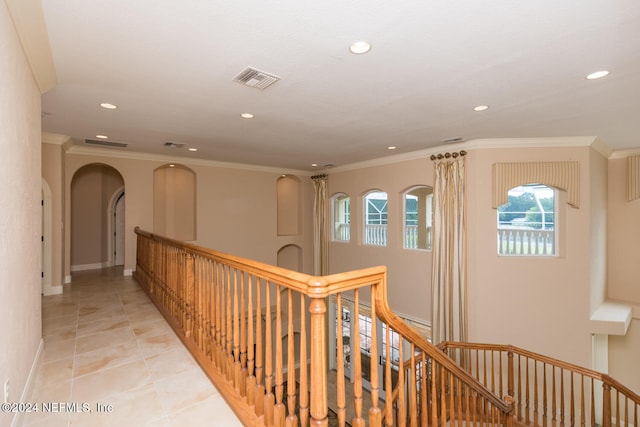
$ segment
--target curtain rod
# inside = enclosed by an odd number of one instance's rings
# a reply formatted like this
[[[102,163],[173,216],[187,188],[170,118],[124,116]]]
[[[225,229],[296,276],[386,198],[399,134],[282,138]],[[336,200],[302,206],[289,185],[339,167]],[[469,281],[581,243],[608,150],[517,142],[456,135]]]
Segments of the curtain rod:
[[[311,176],[311,179],[316,179],[325,178],[329,175],[325,174],[321,174],[317,175]]]
[[[458,157],[459,156],[464,156],[468,153],[464,150],[462,150],[459,152],[460,153],[456,152],[451,153],[447,152],[443,154],[441,153],[436,154],[438,155],[431,155],[430,158],[432,160],[447,158],[453,157],[454,159]]]

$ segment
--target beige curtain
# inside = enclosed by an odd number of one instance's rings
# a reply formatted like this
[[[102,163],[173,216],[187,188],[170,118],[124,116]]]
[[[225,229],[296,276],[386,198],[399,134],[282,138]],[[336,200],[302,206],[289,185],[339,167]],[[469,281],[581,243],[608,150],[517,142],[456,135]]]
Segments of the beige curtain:
[[[329,241],[328,232],[328,220],[327,179],[327,174],[312,176],[314,187],[314,266],[314,275],[327,275],[329,270],[328,265],[328,245]]]
[[[433,261],[432,286],[432,340],[435,345],[443,341],[467,342],[467,300],[466,277],[466,232],[465,209],[465,158],[461,156],[453,159],[443,159],[434,161],[434,202],[433,245],[432,253]]]

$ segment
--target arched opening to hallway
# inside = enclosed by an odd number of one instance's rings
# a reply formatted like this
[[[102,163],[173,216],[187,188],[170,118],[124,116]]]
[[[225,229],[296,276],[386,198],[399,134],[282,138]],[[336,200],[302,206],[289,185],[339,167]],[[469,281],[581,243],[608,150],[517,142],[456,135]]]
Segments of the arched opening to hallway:
[[[124,180],[121,174],[113,167],[98,163],[92,163],[82,167],[75,172],[71,181],[70,199],[71,203],[70,212],[70,268],[72,272],[96,269],[117,265],[119,259],[124,260],[124,244],[117,243],[124,240]],[[115,220],[123,224],[116,227]],[[117,246],[121,246],[119,255],[117,251]],[[118,202],[123,203],[118,208]]]

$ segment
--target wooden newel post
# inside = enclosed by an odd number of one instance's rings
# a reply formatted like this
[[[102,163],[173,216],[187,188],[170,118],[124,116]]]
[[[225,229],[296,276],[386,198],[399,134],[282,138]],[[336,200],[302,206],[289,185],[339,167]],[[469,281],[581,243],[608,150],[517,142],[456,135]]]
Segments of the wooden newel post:
[[[325,298],[313,298],[310,303],[309,308],[310,316],[311,338],[310,387],[310,413],[311,417],[310,426],[327,427],[329,422],[327,418],[328,408],[327,369],[326,315],[327,308]]]
[[[506,396],[504,396],[503,399],[507,404],[511,405],[511,409],[509,413],[506,414],[505,424],[504,422],[505,427],[514,427],[515,423],[514,421],[515,417],[515,412],[513,408],[513,403],[514,405],[515,399],[510,395]]]
[[[602,427],[611,427],[612,423],[611,404],[611,388],[609,384],[603,383],[603,404]]]

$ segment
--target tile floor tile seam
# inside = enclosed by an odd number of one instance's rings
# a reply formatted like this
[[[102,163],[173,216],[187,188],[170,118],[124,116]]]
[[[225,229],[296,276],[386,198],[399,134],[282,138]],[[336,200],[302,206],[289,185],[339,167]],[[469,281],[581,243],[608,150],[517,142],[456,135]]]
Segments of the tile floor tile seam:
[[[73,379],[79,379],[89,375],[106,371],[112,368],[116,368],[139,360],[143,360],[144,356],[138,345],[140,356],[141,357],[130,360],[131,359],[124,359],[111,365],[105,366],[96,370],[84,373],[76,376],[75,374],[76,362],[76,357],[74,354],[74,366]],[[76,355],[81,357],[86,355],[88,353],[80,353]],[[105,349],[95,349],[96,352]]]

